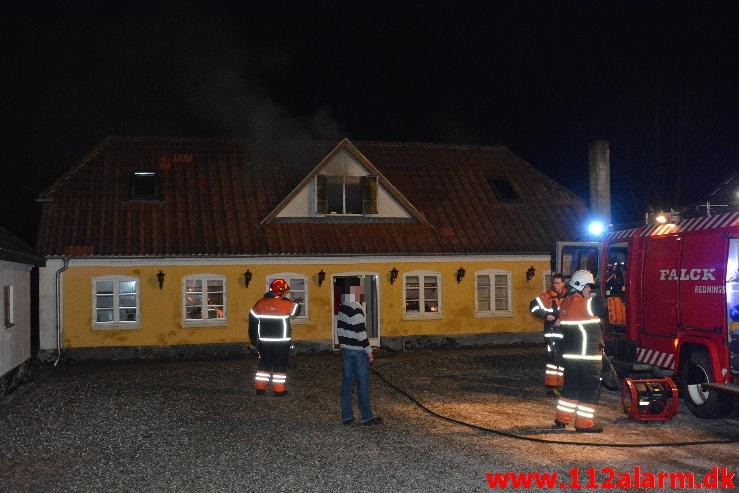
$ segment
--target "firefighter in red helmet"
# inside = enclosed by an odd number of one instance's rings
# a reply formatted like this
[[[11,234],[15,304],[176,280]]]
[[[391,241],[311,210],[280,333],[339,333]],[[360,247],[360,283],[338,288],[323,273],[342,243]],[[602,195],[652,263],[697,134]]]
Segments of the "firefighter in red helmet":
[[[271,387],[277,396],[287,395],[286,385],[288,357],[291,344],[291,329],[290,318],[298,313],[301,306],[288,298],[290,289],[288,283],[283,279],[276,279],[271,282],[269,291],[252,308],[249,315],[249,336],[252,344],[256,347],[259,354],[259,358],[255,380],[255,388],[258,395],[264,394]]]
[[[559,317],[555,323],[562,332],[561,353],[566,377],[556,409],[555,420],[555,428],[563,428],[574,421],[575,431],[597,433],[603,432],[603,427],[595,422],[596,406],[599,400],[600,380],[602,369],[602,338],[599,318],[605,313],[605,307],[600,298],[593,295],[594,279],[592,274],[584,269],[574,272],[569,282],[571,289],[561,304],[559,310]]]

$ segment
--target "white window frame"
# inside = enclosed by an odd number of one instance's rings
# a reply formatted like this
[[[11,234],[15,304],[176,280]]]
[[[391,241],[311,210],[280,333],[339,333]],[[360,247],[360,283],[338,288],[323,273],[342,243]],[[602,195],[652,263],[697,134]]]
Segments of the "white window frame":
[[[342,180],[340,185],[335,183],[331,185],[341,188],[341,211],[331,212],[327,211],[327,215],[342,215],[349,216],[353,215],[358,216],[363,214],[362,193],[362,176],[356,176],[341,175],[337,176],[326,176],[327,183],[326,184],[327,189],[326,194],[327,208],[330,202],[328,193],[329,181],[336,180]],[[349,188],[352,187],[359,193],[360,211],[348,212],[349,192]],[[346,183],[349,181],[353,183]]]
[[[286,280],[291,289],[291,295],[295,301],[301,305],[301,310],[297,316],[291,318],[291,323],[296,324],[309,323],[310,319],[309,315],[310,311],[309,277],[303,274],[292,272],[281,272],[268,275],[266,279],[266,288],[265,292],[269,291],[269,286],[272,281],[276,279],[282,279]],[[302,290],[293,291],[294,286],[297,290],[301,282],[295,282],[300,280],[305,288]]]
[[[111,275],[92,278],[92,311],[93,329],[100,330],[139,329],[140,325],[141,310],[140,305],[140,282],[138,277],[130,276]],[[97,305],[98,297],[97,282],[113,282],[113,293],[110,295],[113,300],[112,307],[109,308],[113,310],[113,320],[102,322],[97,320],[98,307]],[[135,320],[131,321],[127,320],[120,320],[120,282],[135,282],[135,307],[136,313]],[[108,307],[102,307],[108,309]]]
[[[441,273],[437,271],[423,270],[418,270],[403,273],[403,318],[409,320],[424,319],[439,319],[443,318],[442,312],[442,282]],[[426,297],[425,294],[425,277],[434,277],[436,282],[435,288],[437,292],[437,311],[426,311],[425,306]],[[419,311],[407,311],[406,308],[408,301],[408,289],[418,289],[418,295]],[[417,277],[420,282],[417,288],[409,287],[408,280],[411,277]]]
[[[315,206],[316,214],[322,217],[341,216],[354,216],[377,215],[377,176],[371,175],[319,174],[314,179],[315,201]],[[359,196],[360,202],[358,211],[347,212],[348,193],[348,189],[355,184],[348,184],[347,181],[354,181],[358,181]],[[329,202],[330,202],[328,190],[330,186],[341,187],[341,211],[329,211]],[[329,184],[328,181],[337,181],[341,179],[341,184],[335,183]]]
[[[475,272],[475,317],[509,317],[513,316],[512,305],[512,277],[510,271],[499,269],[486,269]],[[487,276],[490,290],[490,305],[489,309],[480,309],[479,285],[478,284],[480,276]],[[505,276],[506,280],[506,309],[496,309],[496,276]]]
[[[15,324],[15,308],[14,285],[7,285],[3,287],[4,318],[4,323],[6,328],[12,328]]]
[[[227,325],[228,311],[227,301],[228,289],[227,280],[225,276],[217,274],[207,273],[199,273],[186,276],[182,278],[181,288],[182,296],[182,310],[181,314],[183,327],[201,327],[220,326]],[[187,285],[189,281],[200,281],[203,296],[200,304],[201,314],[205,314],[209,312],[209,306],[221,306],[209,302],[208,295],[208,281],[218,281],[222,283],[222,295],[223,317],[194,319],[196,318],[187,318],[187,299],[189,294]]]

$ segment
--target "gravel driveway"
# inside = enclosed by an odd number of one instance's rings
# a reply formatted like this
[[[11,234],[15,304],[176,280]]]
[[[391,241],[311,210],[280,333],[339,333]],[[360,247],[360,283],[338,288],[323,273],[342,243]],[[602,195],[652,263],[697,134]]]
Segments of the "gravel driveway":
[[[623,413],[619,393],[603,391],[600,416],[606,432],[597,435],[551,430],[555,400],[545,397],[542,379],[543,356],[540,347],[509,347],[465,350],[419,350],[400,353],[380,352],[372,379],[373,410],[386,420],[380,427],[343,426],[339,410],[340,365],[337,354],[298,355],[291,357],[287,397],[255,396],[251,386],[256,360],[99,363],[78,363],[37,369],[34,379],[0,404],[0,492],[244,491],[490,491],[488,472],[558,472],[559,478],[550,491],[571,483],[574,470],[587,490],[588,470],[595,471],[597,484],[608,478],[609,471],[633,473],[635,466],[646,472],[691,472],[701,477],[715,467],[736,473],[739,456],[739,415],[719,420],[697,420],[682,406],[677,417],[666,423],[636,422]],[[516,491],[543,491],[542,486]]]

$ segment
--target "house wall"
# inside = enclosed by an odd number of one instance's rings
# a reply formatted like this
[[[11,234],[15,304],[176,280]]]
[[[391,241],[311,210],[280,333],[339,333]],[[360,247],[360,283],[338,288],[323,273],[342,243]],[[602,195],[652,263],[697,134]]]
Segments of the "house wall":
[[[30,273],[32,266],[25,264],[4,261],[0,261],[0,287],[12,286],[14,299],[13,316],[14,325],[10,327],[5,327],[5,310],[4,303],[0,303],[0,312],[2,316],[0,320],[0,378],[31,358],[31,311],[30,286],[31,282]],[[4,293],[0,291],[0,299]]]
[[[279,264],[272,259],[185,259],[119,260],[71,259],[68,268],[60,274],[63,300],[60,337],[63,349],[104,347],[155,346],[244,343],[247,339],[248,311],[267,289],[267,277],[276,273],[288,272],[307,276],[309,319],[292,323],[294,340],[330,346],[333,338],[332,305],[332,274],[377,274],[381,339],[411,336],[453,336],[483,334],[541,332],[541,322],[531,316],[528,307],[530,300],[544,290],[542,274],[550,269],[549,256],[482,256],[463,259],[435,257],[423,258],[345,258],[287,259]],[[140,327],[133,329],[93,330],[93,278],[107,275],[122,275],[138,277],[140,286]],[[226,322],[205,327],[188,327],[183,324],[182,280],[185,276],[204,273],[222,275],[227,279]],[[434,319],[413,319],[404,313],[404,273],[417,270],[441,272],[441,317]],[[486,317],[475,313],[475,271],[494,268],[511,272],[512,310],[510,315]],[[50,310],[56,273],[64,266],[59,260],[49,259],[40,277],[42,286],[41,350],[56,349],[55,314]],[[244,285],[243,273],[248,268],[253,274],[249,288]],[[389,283],[389,273],[394,267],[401,273],[394,284]],[[528,282],[525,273],[532,265],[539,274]],[[159,288],[156,275],[160,268],[165,274],[163,289]],[[457,284],[456,272],[461,265],[466,271],[465,278]],[[318,287],[317,273],[320,269],[327,273],[326,280]]]

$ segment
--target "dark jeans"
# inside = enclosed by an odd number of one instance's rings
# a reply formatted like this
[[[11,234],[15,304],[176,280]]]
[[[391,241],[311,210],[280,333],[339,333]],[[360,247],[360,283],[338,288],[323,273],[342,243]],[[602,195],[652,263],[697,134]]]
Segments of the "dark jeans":
[[[373,419],[369,398],[369,379],[370,371],[368,354],[363,350],[341,349],[343,376],[341,391],[342,421],[347,421],[353,419],[352,397],[354,381],[357,385],[359,407],[361,414],[361,421],[365,422]]]

